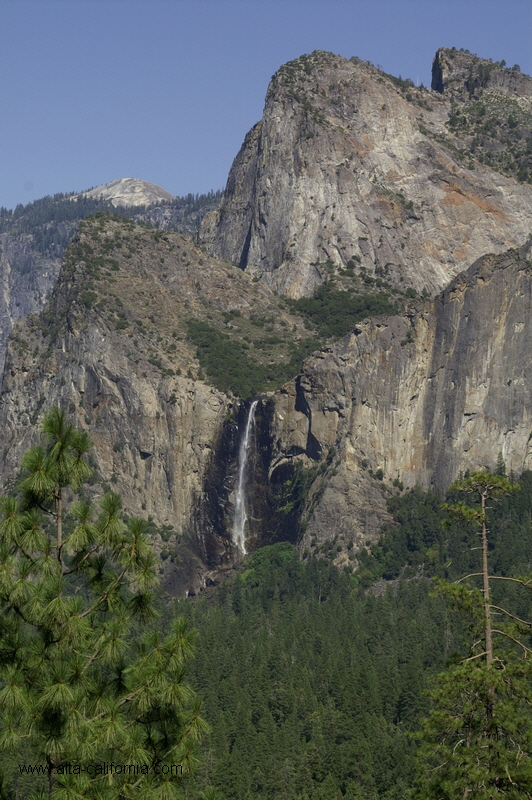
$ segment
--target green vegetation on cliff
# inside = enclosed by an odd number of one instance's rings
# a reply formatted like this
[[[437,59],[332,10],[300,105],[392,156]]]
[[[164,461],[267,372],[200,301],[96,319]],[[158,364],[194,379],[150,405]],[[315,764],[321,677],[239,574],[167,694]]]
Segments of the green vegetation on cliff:
[[[350,332],[358,322],[365,318],[381,315],[392,315],[398,313],[399,304],[393,301],[388,292],[380,291],[358,293],[354,287],[349,287],[347,291],[339,290],[334,283],[328,283],[319,287],[311,298],[304,298],[286,301],[290,308],[300,314],[315,327],[323,340],[331,338],[339,338]]]
[[[463,104],[453,104],[447,125],[450,131],[459,139],[467,139],[467,152],[481,162],[522,182],[532,183],[532,110],[520,104],[518,99],[487,92],[480,88],[473,93],[470,101]]]
[[[75,318],[80,326],[97,317],[110,329],[122,334],[126,352],[135,364],[146,362],[150,370],[156,369],[170,377],[184,373],[190,377],[207,380],[224,392],[247,397],[276,389],[299,372],[305,358],[312,352],[349,332],[359,321],[373,315],[398,313],[416,294],[411,290],[402,292],[383,287],[384,281],[357,277],[352,267],[317,289],[313,297],[293,301],[278,297],[265,286],[235,267],[212,259],[182,235],[138,225],[122,217],[99,213],[81,223],[78,235],[66,252],[62,270],[54,296],[41,315],[41,329],[50,353],[55,338]]]
[[[298,373],[304,360],[310,353],[347,334],[362,320],[372,316],[398,314],[417,294],[412,290],[401,292],[390,288],[386,291],[378,289],[368,290],[350,269],[344,271],[350,280],[331,281],[317,288],[312,297],[295,300],[272,298],[271,302],[278,305],[278,314],[253,314],[246,320],[237,311],[224,315],[225,328],[221,333],[212,322],[190,320],[188,327],[188,337],[197,348],[197,356],[203,370],[218,388],[245,397],[276,389]],[[302,322],[309,335],[301,336]]]
[[[233,324],[231,334],[218,330],[212,325],[199,320],[190,320],[188,324],[188,337],[195,346],[198,359],[203,370],[219,389],[226,392],[232,392],[244,398],[277,388],[294,376],[299,370],[305,357],[320,346],[320,342],[316,338],[306,337],[295,343],[285,330],[268,335],[264,333],[264,323],[251,319],[250,321]],[[242,334],[242,329],[245,325],[247,334]],[[273,331],[273,322],[269,326]]]

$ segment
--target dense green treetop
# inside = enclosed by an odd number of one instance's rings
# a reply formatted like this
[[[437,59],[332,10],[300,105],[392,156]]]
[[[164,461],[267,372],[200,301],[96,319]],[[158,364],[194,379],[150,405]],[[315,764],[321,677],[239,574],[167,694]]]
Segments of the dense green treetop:
[[[199,714],[199,701],[185,681],[185,670],[193,648],[194,635],[184,621],[172,621],[164,637],[153,628],[153,594],[156,583],[154,556],[145,536],[146,523],[140,519],[122,520],[120,496],[110,492],[102,497],[96,507],[80,490],[92,471],[84,458],[91,446],[87,434],[75,429],[56,407],[45,414],[42,426],[42,444],[30,449],[23,458],[17,496],[1,498],[0,547],[0,747],[7,756],[3,761],[2,796],[13,797],[25,790],[19,765],[39,765],[40,780],[30,782],[30,789],[50,799],[91,798],[173,798],[198,761],[194,749],[207,728]],[[105,764],[138,765],[139,769],[109,773]],[[78,492],[78,498],[67,508],[65,492]]]

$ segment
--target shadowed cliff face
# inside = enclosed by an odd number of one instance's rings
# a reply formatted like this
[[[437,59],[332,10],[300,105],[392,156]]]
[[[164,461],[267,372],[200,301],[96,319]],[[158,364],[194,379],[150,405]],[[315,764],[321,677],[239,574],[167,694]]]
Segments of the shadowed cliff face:
[[[224,421],[218,436],[213,443],[211,455],[204,479],[201,493],[197,494],[191,509],[191,523],[189,533],[189,539],[191,546],[205,565],[212,570],[230,566],[236,554],[231,541],[232,507],[231,498],[234,487],[239,443],[238,423],[231,417]]]
[[[487,168],[447,125],[453,103],[447,94],[408,85],[357,59],[348,60],[318,51],[282,66],[269,86],[262,120],[249,132],[232,167],[220,211],[205,217],[199,236],[210,252],[260,276],[278,291],[292,297],[310,295],[330,271],[354,261],[371,276],[380,276],[399,288],[408,286],[434,294],[446,285],[450,279],[486,252],[501,252],[512,246],[522,245],[532,227],[532,187]],[[512,82],[516,91],[528,90],[524,75]],[[447,87],[447,72],[441,67],[442,87]]]
[[[381,470],[386,484],[396,479],[408,487],[417,484],[445,489],[461,471],[494,467],[500,451],[508,469],[519,473],[531,464],[532,396],[530,391],[532,323],[532,244],[500,256],[485,256],[454,280],[446,291],[407,316],[376,319],[359,324],[354,332],[329,349],[315,354],[307,361],[302,375],[275,395],[273,439],[278,445],[272,456],[280,463],[299,449],[302,453],[311,433],[324,451],[334,448],[337,474],[329,472],[323,497],[311,517],[302,547],[308,547],[313,538],[323,541],[333,531],[340,532],[340,542],[351,538],[360,543],[373,538],[383,517],[384,501],[369,473]],[[298,397],[303,391],[309,414],[297,410]]]
[[[250,411],[251,401],[246,401],[239,406],[235,419],[225,420],[219,439],[213,448],[211,460],[205,476],[202,499],[197,504],[194,524],[195,538],[206,549],[201,555],[207,565],[213,569],[222,568],[242,558],[232,539],[238,471],[241,457],[240,446]],[[276,485],[280,479],[278,474],[271,482],[270,477],[273,444],[271,436],[273,405],[272,400],[260,399],[256,405],[250,432],[249,445],[246,455],[246,548],[248,552],[276,541],[297,538],[299,519],[297,515],[290,519],[285,519],[286,515],[278,515],[276,505]]]
[[[33,237],[25,234],[13,235],[5,233],[0,235],[0,276],[2,283],[0,295],[0,374],[3,369],[8,338],[14,323],[31,312],[38,311],[43,307],[46,298],[52,289],[59,272],[63,248],[58,248],[59,252],[57,256],[45,256],[36,252],[32,241]]]

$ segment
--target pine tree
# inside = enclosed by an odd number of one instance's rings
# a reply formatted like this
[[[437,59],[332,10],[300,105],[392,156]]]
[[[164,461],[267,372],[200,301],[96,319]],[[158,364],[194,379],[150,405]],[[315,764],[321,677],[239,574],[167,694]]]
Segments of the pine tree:
[[[529,641],[531,625],[505,608],[493,603],[491,585],[493,581],[507,581],[532,591],[532,578],[491,576],[488,565],[489,549],[488,511],[490,502],[516,491],[518,487],[501,474],[476,472],[452,485],[449,490],[467,494],[474,502],[461,501],[445,508],[462,522],[474,523],[480,536],[481,570],[465,576],[452,585],[440,583],[440,587],[469,618],[473,637],[470,655],[439,677],[431,693],[432,711],[423,722],[420,734],[421,745],[418,756],[420,777],[417,798],[443,800],[483,800],[532,798],[532,674]],[[482,590],[464,582],[481,578]]]
[[[506,476],[506,468],[502,452],[500,451],[498,455],[495,472],[496,475],[502,476]]]
[[[102,497],[97,507],[80,491],[92,472],[85,458],[92,445],[86,433],[74,429],[57,407],[46,413],[42,426],[42,444],[29,450],[23,458],[17,497],[5,496],[0,501],[0,749],[6,752],[30,752],[45,777],[40,795],[54,800],[136,798],[176,798],[179,785],[197,764],[195,749],[207,728],[199,713],[199,702],[185,681],[186,664],[193,652],[194,633],[184,621],[173,621],[169,634],[164,638],[145,624],[153,620],[153,593],[156,585],[154,556],[145,536],[147,524],[141,519],[122,520],[120,496],[111,492]],[[67,509],[65,493],[78,492],[78,498]]]

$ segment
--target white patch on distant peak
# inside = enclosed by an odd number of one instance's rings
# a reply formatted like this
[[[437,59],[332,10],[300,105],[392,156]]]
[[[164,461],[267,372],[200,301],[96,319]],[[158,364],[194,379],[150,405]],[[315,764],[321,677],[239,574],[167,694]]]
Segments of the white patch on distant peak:
[[[160,202],[173,200],[174,196],[161,187],[149,182],[134,178],[122,178],[72,197],[73,201],[82,196],[110,201],[114,207],[125,207],[151,205]]]

